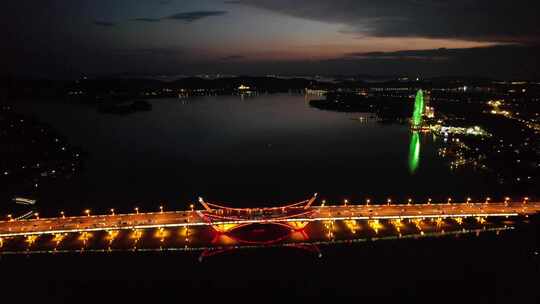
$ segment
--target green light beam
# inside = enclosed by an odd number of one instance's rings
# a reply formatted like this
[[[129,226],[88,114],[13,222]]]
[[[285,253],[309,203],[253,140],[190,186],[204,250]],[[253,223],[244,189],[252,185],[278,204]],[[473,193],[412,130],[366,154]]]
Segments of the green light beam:
[[[421,126],[422,122],[422,117],[424,109],[424,101],[423,92],[420,88],[417,93],[415,99],[414,110],[412,118],[412,123],[413,127],[417,127]]]
[[[419,132],[415,131],[413,131],[411,139],[409,149],[409,162],[408,160],[410,174],[414,174],[415,173],[419,165],[420,157],[420,137]]]

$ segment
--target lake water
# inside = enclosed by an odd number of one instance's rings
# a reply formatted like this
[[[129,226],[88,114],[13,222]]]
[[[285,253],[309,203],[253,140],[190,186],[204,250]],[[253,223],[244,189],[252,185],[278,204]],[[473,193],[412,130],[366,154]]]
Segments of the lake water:
[[[418,168],[411,174],[411,142],[413,136],[406,125],[363,122],[351,119],[359,115],[318,110],[309,106],[305,97],[298,95],[263,95],[244,99],[237,96],[215,96],[186,99],[161,99],[152,101],[153,110],[124,116],[97,113],[95,109],[86,105],[58,103],[26,103],[19,105],[18,110],[34,114],[42,120],[51,124],[72,144],[82,148],[89,154],[84,163],[84,170],[76,178],[41,193],[41,209],[56,211],[60,208],[79,212],[87,207],[104,212],[113,207],[130,211],[136,205],[141,208],[156,209],[162,202],[168,209],[183,209],[200,196],[208,200],[238,206],[276,205],[285,202],[304,200],[315,192],[332,201],[350,200],[363,202],[367,198],[384,201],[388,197],[403,201],[410,197],[419,202],[431,197],[444,200],[448,197],[463,199],[468,196],[480,199],[498,194],[488,190],[495,188],[474,172],[452,172],[443,159],[439,158],[432,135],[420,135]],[[501,192],[512,190],[498,188]]]

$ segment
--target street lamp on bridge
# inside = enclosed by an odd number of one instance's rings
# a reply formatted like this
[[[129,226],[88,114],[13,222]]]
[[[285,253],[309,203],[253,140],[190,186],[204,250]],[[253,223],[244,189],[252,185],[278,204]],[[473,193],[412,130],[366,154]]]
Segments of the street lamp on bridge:
[[[85,213],[89,218],[90,215],[90,211],[91,210],[87,209],[86,208]]]

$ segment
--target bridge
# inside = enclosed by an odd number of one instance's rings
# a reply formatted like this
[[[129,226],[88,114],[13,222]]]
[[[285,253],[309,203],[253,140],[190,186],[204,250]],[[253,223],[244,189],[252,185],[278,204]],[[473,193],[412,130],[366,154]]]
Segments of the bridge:
[[[317,197],[316,193],[312,198],[301,202],[276,207],[256,208],[235,208],[205,202],[202,198],[198,199],[203,209],[197,209],[191,204],[191,210],[179,211],[163,211],[143,213],[136,209],[136,213],[124,214],[115,214],[113,209],[108,215],[91,215],[87,209],[85,216],[66,216],[62,212],[60,217],[48,218],[39,218],[36,213],[35,219],[10,219],[0,222],[0,239],[21,236],[32,236],[101,231],[113,231],[133,229],[142,229],[201,226],[210,226],[220,233],[225,233],[242,226],[253,224],[273,224],[285,226],[295,230],[300,230],[310,223],[319,221],[360,220],[375,222],[382,220],[397,221],[404,219],[418,220],[429,219],[461,219],[473,217],[479,220],[484,220],[489,217],[508,217],[521,216],[526,217],[540,212],[540,202],[530,202],[527,197],[517,203],[507,198],[502,202],[492,202],[488,199],[483,202],[473,202],[469,199],[462,203],[453,203],[450,199],[446,202],[438,203],[429,202],[421,204],[413,204],[410,199],[406,204],[394,204],[389,200],[384,203],[375,204],[367,200],[365,204],[354,204],[346,201],[342,204],[328,204],[324,201],[318,206],[313,205]]]

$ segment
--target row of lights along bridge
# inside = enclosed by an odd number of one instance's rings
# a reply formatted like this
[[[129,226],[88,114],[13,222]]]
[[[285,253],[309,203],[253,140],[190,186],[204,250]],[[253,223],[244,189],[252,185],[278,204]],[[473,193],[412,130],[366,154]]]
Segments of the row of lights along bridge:
[[[87,217],[91,216],[91,209],[87,209],[83,211]],[[511,197],[505,197],[504,202],[506,205],[511,202]],[[348,199],[344,199],[343,204],[345,206],[351,205]],[[327,201],[322,199],[321,207],[327,207]],[[526,204],[529,200],[529,197],[523,197],[522,203]],[[8,214],[7,217],[10,222],[15,220],[11,214]],[[469,197],[466,200],[465,204],[471,204],[473,199]],[[164,213],[164,206],[163,205],[159,206],[159,213]],[[371,199],[365,199],[365,205],[371,205]],[[111,216],[116,215],[114,207],[110,209]],[[491,197],[487,197],[484,201],[485,204],[487,204],[491,201]],[[407,201],[407,205],[412,205],[414,200],[410,198]],[[140,210],[139,207],[135,207],[134,210],[135,214],[139,214]],[[63,218],[67,217],[64,211],[61,211],[59,215]],[[189,207],[192,212],[195,211],[194,204],[190,204]],[[386,201],[387,205],[392,204],[392,199],[388,198]],[[433,202],[430,197],[427,201],[427,205],[431,205]],[[453,200],[452,201],[452,197],[447,199],[447,204],[451,204]],[[36,219],[39,219],[39,213],[37,212],[33,214]],[[357,206],[359,204],[352,204],[353,206]]]

